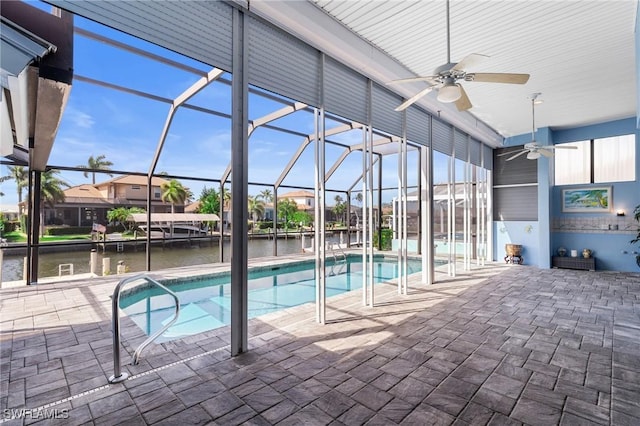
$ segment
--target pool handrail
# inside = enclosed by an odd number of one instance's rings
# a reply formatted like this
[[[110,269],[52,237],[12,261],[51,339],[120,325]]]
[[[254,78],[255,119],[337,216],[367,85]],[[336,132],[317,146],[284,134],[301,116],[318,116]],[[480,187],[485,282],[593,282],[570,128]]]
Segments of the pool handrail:
[[[124,286],[132,282],[143,280],[158,287],[166,292],[175,299],[175,315],[169,322],[150,336],[143,342],[136,349],[132,358],[132,365],[137,365],[142,350],[171,326],[178,318],[180,310],[180,304],[178,296],[171,290],[157,281],[145,274],[139,274],[121,280],[115,287],[112,297],[112,320],[113,342],[114,375],[109,378],[109,383],[118,383],[128,379],[128,374],[121,371],[120,358],[120,323],[119,310],[120,294]]]

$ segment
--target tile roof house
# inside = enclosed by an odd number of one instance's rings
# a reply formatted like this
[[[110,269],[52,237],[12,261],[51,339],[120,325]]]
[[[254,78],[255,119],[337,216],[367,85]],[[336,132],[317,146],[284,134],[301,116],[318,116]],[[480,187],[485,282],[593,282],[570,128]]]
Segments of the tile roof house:
[[[125,175],[95,184],[84,184],[64,189],[65,201],[57,204],[52,208],[45,208],[45,224],[50,225],[91,226],[93,222],[102,223],[107,223],[107,210],[118,207],[138,207],[146,210],[147,188],[147,176]],[[156,176],[152,180],[151,194],[152,202],[152,212],[158,213],[171,212],[171,205],[162,201],[161,196],[161,185],[169,181]],[[184,212],[184,206],[175,206],[176,212]]]

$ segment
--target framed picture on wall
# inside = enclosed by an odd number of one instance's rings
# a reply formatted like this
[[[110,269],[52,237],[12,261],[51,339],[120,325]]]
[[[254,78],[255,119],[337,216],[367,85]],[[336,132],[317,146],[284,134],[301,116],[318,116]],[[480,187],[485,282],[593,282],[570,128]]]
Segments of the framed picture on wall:
[[[595,187],[568,189],[562,190],[562,212],[569,213],[606,213],[612,211],[612,187]]]

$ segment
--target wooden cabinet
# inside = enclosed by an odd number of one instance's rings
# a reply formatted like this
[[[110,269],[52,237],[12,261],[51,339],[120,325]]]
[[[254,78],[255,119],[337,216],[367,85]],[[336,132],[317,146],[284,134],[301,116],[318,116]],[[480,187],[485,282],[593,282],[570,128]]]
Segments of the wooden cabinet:
[[[573,269],[595,271],[595,264],[596,260],[595,257],[586,258],[580,257],[568,257],[552,256],[552,268],[558,268]]]

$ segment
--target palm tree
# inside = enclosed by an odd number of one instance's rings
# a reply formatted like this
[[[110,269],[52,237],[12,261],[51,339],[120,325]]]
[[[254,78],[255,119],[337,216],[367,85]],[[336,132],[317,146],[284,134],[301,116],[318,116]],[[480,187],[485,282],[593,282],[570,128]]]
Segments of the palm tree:
[[[262,191],[261,191],[257,197],[258,198],[260,198],[266,202],[269,203],[273,201],[273,195],[271,191],[272,190],[266,189]]]
[[[22,201],[23,189],[27,187],[28,183],[28,179],[27,170],[22,166],[15,166],[13,167],[9,167],[10,176],[15,180],[17,185],[18,203],[19,215],[22,216]]]
[[[56,175],[60,172],[57,170],[49,170],[41,173],[41,189],[40,198],[41,204],[40,209],[41,221],[40,219],[41,227],[41,235],[44,235],[44,208],[48,207],[53,209],[56,204],[64,202],[65,198],[63,187],[68,188],[70,185]]]
[[[263,216],[265,211],[265,207],[264,202],[259,199],[259,196],[254,197],[249,195],[248,200],[248,212],[252,217],[254,223],[258,221]]]
[[[340,195],[336,195],[334,199],[336,204],[335,205],[333,209],[334,213],[336,216],[336,218],[341,217],[343,218],[343,216],[346,210],[346,205]]]
[[[223,203],[224,207],[228,208],[230,206],[231,202],[231,192],[226,189],[225,187],[221,188],[221,194],[223,201]]]
[[[95,170],[105,170],[109,171],[113,163],[107,160],[105,155],[100,155],[96,157],[91,156],[89,157],[87,165],[82,165],[76,166],[80,168],[87,169],[83,174],[86,179],[89,175],[90,172],[92,176],[92,184],[96,185],[95,184]],[[114,175],[111,173],[107,173],[110,177]]]
[[[288,223],[289,219],[298,209],[297,203],[294,201],[287,198],[280,200],[277,204],[277,214],[279,218],[284,219],[285,229],[288,229]]]
[[[189,192],[179,181],[173,179],[167,182],[166,182],[161,185],[161,198],[163,202],[169,202],[171,205],[171,213],[175,213],[175,204],[184,204]]]
[[[134,224],[130,219],[131,214],[138,213],[145,213],[145,210],[137,207],[125,208],[127,207],[117,207],[107,211],[107,219],[112,223],[118,223],[123,226],[124,232],[131,232]]]
[[[361,210],[362,208],[363,195],[362,192],[358,192],[354,197],[355,201],[359,204],[360,208]],[[356,227],[359,228],[360,222],[359,214],[357,209],[355,210],[356,218]],[[349,222],[346,226],[350,226],[350,212],[349,215]]]

